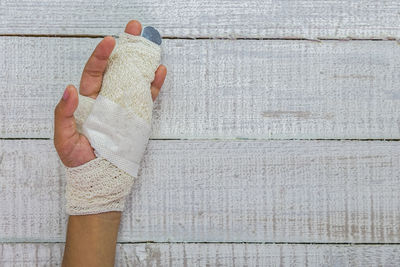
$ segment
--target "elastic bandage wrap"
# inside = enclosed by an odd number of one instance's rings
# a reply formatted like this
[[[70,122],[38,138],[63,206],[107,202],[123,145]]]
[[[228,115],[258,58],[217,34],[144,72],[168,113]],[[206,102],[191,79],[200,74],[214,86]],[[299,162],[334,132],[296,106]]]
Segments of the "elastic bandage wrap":
[[[110,211],[123,211],[126,197],[130,192],[137,173],[150,136],[153,102],[150,89],[156,70],[160,63],[161,53],[161,47],[143,37],[130,35],[123,32],[119,37],[117,44],[109,58],[106,70],[104,74],[101,90],[96,100],[80,95],[78,108],[74,113],[78,130],[87,137],[96,154],[97,158],[77,167],[66,167],[66,175],[67,181],[66,188],[67,214],[74,215],[92,214]]]

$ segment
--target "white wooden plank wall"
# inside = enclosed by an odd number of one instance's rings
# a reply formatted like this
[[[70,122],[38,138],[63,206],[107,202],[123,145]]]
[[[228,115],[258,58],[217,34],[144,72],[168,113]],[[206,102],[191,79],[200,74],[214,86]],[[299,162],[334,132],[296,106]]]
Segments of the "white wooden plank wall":
[[[361,41],[353,42],[333,41],[313,42],[307,41],[255,40],[165,40],[163,60],[169,71],[166,82],[154,109],[152,138],[207,138],[308,139],[313,138],[322,139],[365,139],[400,139],[400,74],[400,46],[394,41]],[[0,55],[5,59],[0,64],[0,109],[2,116],[0,123],[0,137],[13,137],[48,138],[53,135],[53,109],[67,84],[72,83],[78,86],[82,69],[87,58],[100,39],[84,38],[40,38],[2,37],[0,41]]]
[[[2,0],[0,7],[0,266],[55,266],[60,265],[65,238],[66,216],[64,212],[64,172],[52,144],[54,106],[68,83],[78,85],[84,63],[102,36],[119,34],[130,19],[137,19],[160,30],[164,38],[163,62],[168,68],[167,80],[155,105],[152,138],[122,220],[116,262],[119,266],[400,266],[400,130],[400,2],[396,0],[330,0],[258,1],[212,0],[128,1]]]
[[[396,0],[377,1],[373,0],[281,0],[277,1],[269,0],[168,0],[146,0],[136,1],[124,0],[112,1],[94,0],[90,1],[82,0],[30,0],[26,1],[4,0],[0,2],[1,10],[0,16],[0,34],[64,34],[87,35],[105,35],[116,34],[123,30],[126,22],[133,18],[139,19],[145,24],[151,24],[161,30],[163,36],[187,38],[199,37],[262,38],[356,38],[398,38],[400,34],[400,2]]]
[[[283,266],[287,265],[294,266],[349,266],[353,267],[378,266],[396,266],[392,263],[400,261],[400,246],[367,245],[308,245],[278,244],[274,245],[254,244],[232,244],[168,243],[154,244],[117,244],[117,255],[116,266]],[[2,267],[31,266],[33,261],[40,266],[60,266],[62,254],[64,243],[2,243],[0,247],[0,263]]]
[[[135,241],[176,242],[186,241],[195,242],[236,242],[385,243],[400,243],[400,182],[400,142],[372,141],[368,142],[336,141],[179,141],[153,140],[149,144],[140,172],[123,217],[119,240],[125,242]],[[66,217],[64,213],[64,173],[50,140],[2,140],[0,144],[2,155],[0,188],[8,189],[0,197],[0,203],[11,203],[0,207],[0,241],[64,241]]]

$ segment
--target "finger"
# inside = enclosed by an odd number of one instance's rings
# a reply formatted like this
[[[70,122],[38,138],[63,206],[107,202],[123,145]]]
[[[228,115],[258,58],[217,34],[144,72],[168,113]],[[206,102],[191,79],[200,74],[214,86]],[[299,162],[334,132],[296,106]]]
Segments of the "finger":
[[[88,60],[84,68],[81,79],[80,86],[80,94],[86,96],[90,97],[95,99],[100,91],[104,72],[106,68],[108,59],[112,51],[115,46],[115,40],[113,37],[107,36],[99,43]]]
[[[125,32],[132,35],[140,35],[142,30],[142,27],[140,22],[136,20],[132,20],[128,22],[125,29]]]
[[[153,101],[155,101],[165,80],[167,74],[167,70],[165,66],[164,65],[160,65],[156,71],[155,73],[155,77],[151,85],[151,92]]]
[[[73,149],[74,144],[76,144],[79,138],[79,134],[76,129],[75,120],[73,115],[78,105],[78,96],[77,91],[75,87],[69,84],[65,90],[62,98],[55,108],[55,116],[54,139],[54,143],[57,151],[62,151],[63,153],[67,153]]]
[[[164,82],[166,74],[166,67],[162,65],[160,65],[156,71],[155,76],[155,78],[151,86],[151,90],[153,101],[155,100],[159,93],[160,89],[162,86]],[[142,27],[139,21],[133,20],[126,25],[125,32],[134,35],[140,35],[142,30]]]
[[[100,91],[103,77],[107,65],[107,61],[112,51],[115,46],[115,39],[111,37],[105,37],[98,45],[92,54],[85,66],[82,76],[80,86],[80,94],[90,97],[95,99]],[[133,20],[126,25],[125,32],[131,34],[136,35],[140,35],[142,27],[139,21]]]

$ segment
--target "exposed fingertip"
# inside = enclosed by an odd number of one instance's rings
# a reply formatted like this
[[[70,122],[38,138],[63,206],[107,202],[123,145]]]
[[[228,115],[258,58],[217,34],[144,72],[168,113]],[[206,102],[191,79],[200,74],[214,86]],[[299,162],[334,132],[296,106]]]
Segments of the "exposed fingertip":
[[[142,26],[140,22],[136,20],[132,20],[128,22],[125,28],[125,32],[132,35],[140,35],[142,30]]]
[[[102,60],[107,60],[115,46],[116,42],[114,38],[111,36],[107,36],[103,38],[103,39],[99,44],[95,51],[94,52],[96,57]]]
[[[72,114],[74,110],[75,110],[78,104],[78,93],[76,88],[72,85],[68,85],[66,88],[62,99],[63,99],[65,103],[65,107],[69,112],[66,113],[71,113],[70,111],[72,110]],[[65,96],[67,97],[64,97]]]
[[[164,65],[160,65],[157,69],[155,73],[155,76],[153,81],[151,85],[159,89],[161,89],[161,88],[164,83],[166,77],[167,71],[166,67]]]
[[[115,38],[111,36],[105,36],[103,39],[104,42],[115,44]]]
[[[72,90],[71,88],[76,88],[72,85],[71,84],[67,85],[64,91],[62,98],[62,100],[67,101],[69,98],[71,94]]]
[[[75,89],[75,86],[71,84],[70,84],[66,86],[66,91],[73,92],[71,91]]]
[[[69,97],[70,94],[69,89],[67,86],[66,89],[64,91],[62,98],[62,100],[67,101]]]
[[[72,85],[68,87],[70,91],[71,95],[75,96],[75,94],[76,96],[78,92],[77,91],[76,87]]]
[[[164,72],[166,76],[167,73],[167,69],[166,66],[161,64],[159,67],[161,72],[162,70],[163,74]]]

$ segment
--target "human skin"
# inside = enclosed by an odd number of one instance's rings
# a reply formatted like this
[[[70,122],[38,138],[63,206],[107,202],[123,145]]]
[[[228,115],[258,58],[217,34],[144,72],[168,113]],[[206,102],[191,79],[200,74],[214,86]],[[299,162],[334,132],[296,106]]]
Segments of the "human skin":
[[[63,260],[63,266],[114,266],[116,244],[121,215],[121,212],[115,211],[89,215],[70,215],[68,221],[66,241]],[[75,119],[73,115],[78,105],[78,93],[76,89],[73,85],[68,85],[64,92],[63,96],[57,105],[55,109],[54,145],[61,160],[66,167],[74,167],[79,166],[95,158],[94,151],[86,137],[77,131]],[[81,78],[79,92],[82,95],[95,99],[100,91],[104,72],[106,68],[107,61],[115,45],[115,38],[107,36],[99,43],[85,65]],[[150,88],[153,101],[156,99],[164,82],[167,71],[165,65],[160,65],[156,71],[154,80],[151,84]],[[139,21],[133,20],[126,25],[125,32],[134,35],[140,35],[142,27]]]

